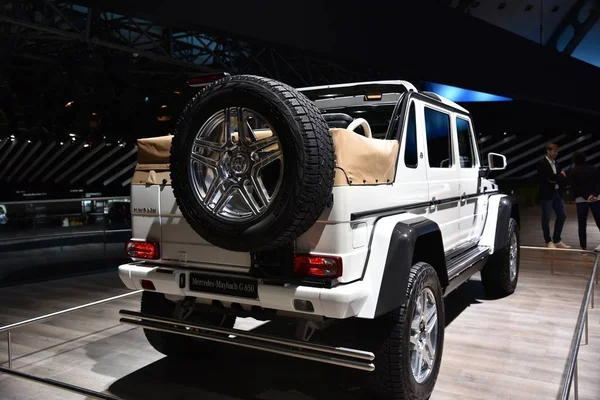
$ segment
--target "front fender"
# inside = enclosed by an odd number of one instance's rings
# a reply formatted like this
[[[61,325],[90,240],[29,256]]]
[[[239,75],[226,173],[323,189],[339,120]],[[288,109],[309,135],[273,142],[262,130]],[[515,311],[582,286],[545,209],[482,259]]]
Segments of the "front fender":
[[[480,241],[480,245],[487,246],[490,248],[490,254],[492,254],[498,249],[505,248],[508,244],[509,239],[508,232],[509,222],[511,218],[515,218],[519,224],[519,216],[518,203],[515,197],[503,194],[490,196],[488,203],[488,211],[485,226]]]

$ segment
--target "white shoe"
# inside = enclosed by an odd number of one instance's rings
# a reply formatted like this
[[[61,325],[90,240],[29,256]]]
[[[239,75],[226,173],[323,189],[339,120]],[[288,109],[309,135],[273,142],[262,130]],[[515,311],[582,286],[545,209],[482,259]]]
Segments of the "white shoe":
[[[600,245],[599,245],[595,248],[594,249],[595,252],[600,252]]]
[[[556,248],[555,244],[551,241],[547,243],[547,248]]]
[[[567,245],[561,241],[558,243],[556,243],[554,244],[556,248],[563,248],[567,249],[572,247],[568,245]]]

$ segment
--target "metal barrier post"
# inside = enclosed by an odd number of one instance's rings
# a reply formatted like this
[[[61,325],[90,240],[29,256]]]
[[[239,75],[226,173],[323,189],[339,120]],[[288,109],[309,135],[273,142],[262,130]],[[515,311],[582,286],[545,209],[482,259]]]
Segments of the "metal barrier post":
[[[559,394],[556,400],[568,400],[571,390],[572,383],[573,385],[575,399],[578,399],[578,354],[581,344],[583,334],[585,328],[585,340],[587,345],[589,343],[588,330],[588,325],[589,319],[588,314],[591,300],[594,289],[594,282],[598,274],[598,270],[600,258],[600,254],[595,252],[595,258],[594,263],[590,277],[588,281],[575,328],[573,339],[570,346],[569,353],[565,368],[565,372],[562,380]]]
[[[8,355],[8,368],[11,369],[12,369],[12,346],[11,335],[11,331],[8,331],[7,334]]]
[[[575,400],[578,400],[578,361],[575,362],[574,381],[574,394]]]
[[[588,345],[589,341],[588,332],[588,328],[589,322],[588,317],[588,313],[586,310],[585,327],[585,335],[586,341],[585,339],[585,344]]]

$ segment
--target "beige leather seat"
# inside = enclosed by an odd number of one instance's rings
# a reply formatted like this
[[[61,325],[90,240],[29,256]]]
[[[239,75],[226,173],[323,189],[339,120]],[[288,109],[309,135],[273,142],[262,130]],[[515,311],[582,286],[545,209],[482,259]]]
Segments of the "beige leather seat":
[[[399,147],[399,141],[368,138],[349,130],[340,128],[333,128],[329,130],[333,138],[336,162],[334,186],[363,185],[377,185],[390,184],[394,181]],[[170,184],[169,163],[169,158],[171,143],[173,136],[166,136],[138,139],[138,164],[131,184],[143,185],[148,184]],[[270,131],[261,131],[259,139],[273,135]]]

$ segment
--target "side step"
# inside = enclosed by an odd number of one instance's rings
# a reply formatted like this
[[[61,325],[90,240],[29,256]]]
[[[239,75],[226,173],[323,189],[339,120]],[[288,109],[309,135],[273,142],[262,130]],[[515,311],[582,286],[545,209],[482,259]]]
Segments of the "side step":
[[[323,345],[280,338],[240,330],[212,326],[174,319],[155,316],[127,310],[120,310],[119,314],[130,318],[121,318],[119,322],[145,328],[160,331],[244,347],[299,358],[366,371],[372,371],[376,368],[372,362],[375,357],[373,353],[354,349],[327,346]],[[222,334],[217,336],[213,333]]]
[[[478,262],[486,258],[489,254],[489,248],[484,246],[476,246],[467,251],[460,255],[456,256],[449,261],[447,261],[448,277],[451,280]]]

